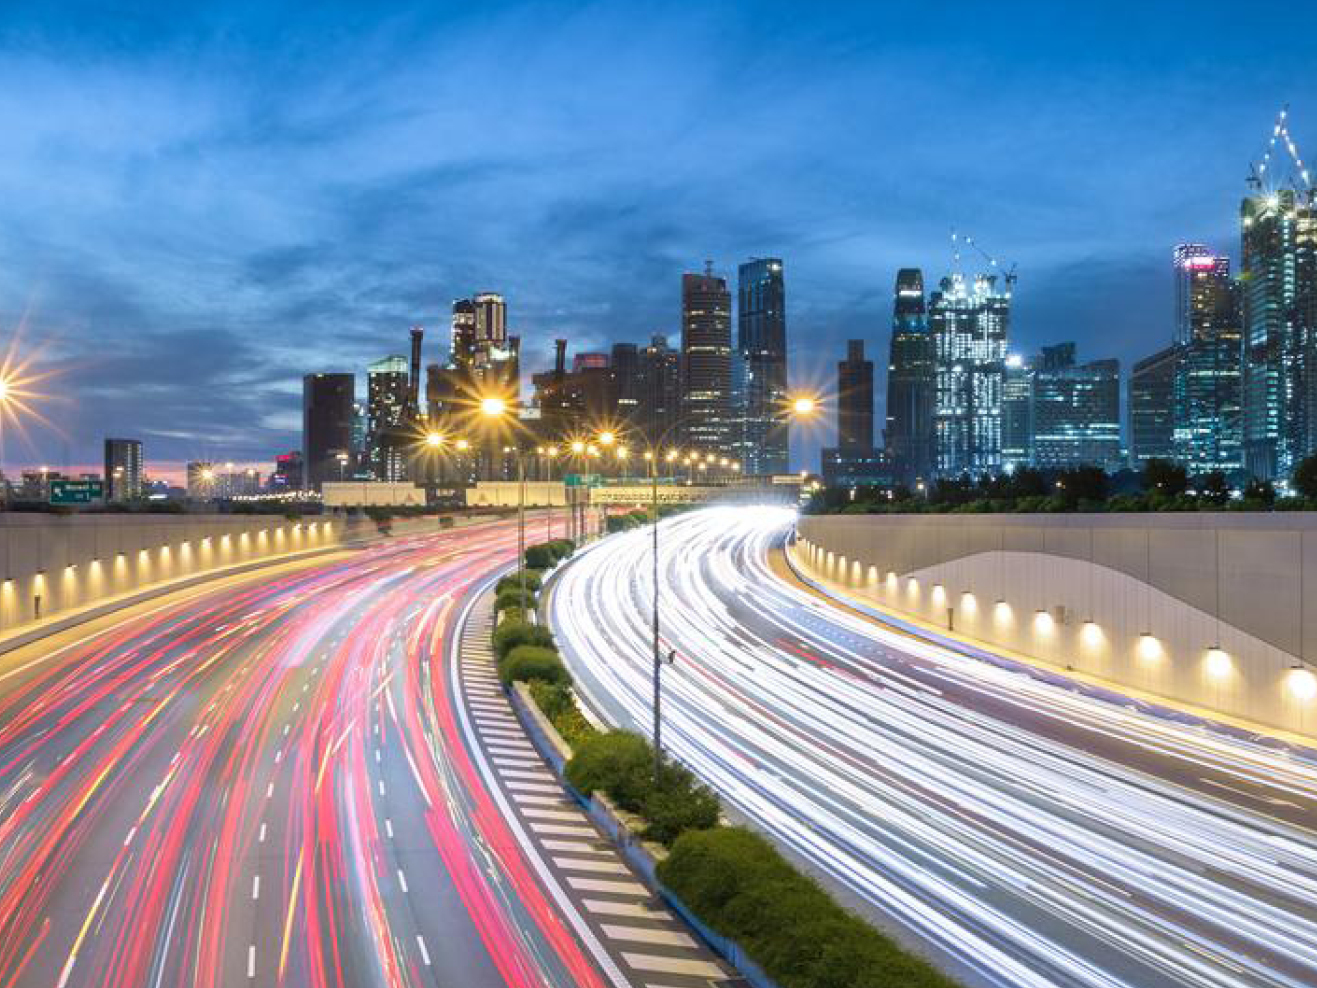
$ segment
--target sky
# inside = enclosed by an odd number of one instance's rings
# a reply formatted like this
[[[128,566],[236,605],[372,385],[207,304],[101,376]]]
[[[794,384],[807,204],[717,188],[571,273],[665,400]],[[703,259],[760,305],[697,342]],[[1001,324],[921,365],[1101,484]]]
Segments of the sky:
[[[786,267],[791,380],[799,389],[830,389],[847,338],[860,338],[885,367],[895,269],[919,265],[932,285],[951,268],[951,230],[968,233],[1019,273],[1010,332],[1013,352],[1075,339],[1082,359],[1116,356],[1127,365],[1170,342],[1173,244],[1202,241],[1238,256],[1237,212],[1250,162],[1260,157],[1277,111],[1287,103],[1300,150],[1317,148],[1317,34],[1297,29],[1295,5],[1163,2],[1084,4],[739,3],[171,4],[37,4],[11,0],[0,12],[0,341],[38,374],[41,418],[4,429],[3,467],[97,463],[104,435],[143,438],[148,468],[163,473],[198,458],[263,463],[300,444],[300,381],[304,372],[354,370],[406,347],[409,326],[427,327],[426,360],[442,359],[451,299],[484,289],[504,292],[527,372],[548,365],[555,336],[581,351],[679,330],[680,275],[710,261],[730,279],[749,256],[782,256]],[[828,428],[794,436],[796,466],[813,465]]]

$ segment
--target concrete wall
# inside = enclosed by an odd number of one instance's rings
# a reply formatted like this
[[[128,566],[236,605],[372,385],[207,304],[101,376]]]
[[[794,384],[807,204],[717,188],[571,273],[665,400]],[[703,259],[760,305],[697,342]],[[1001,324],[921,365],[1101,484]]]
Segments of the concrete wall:
[[[816,578],[883,607],[939,625],[996,646],[1166,698],[1317,737],[1317,571],[1317,517],[1309,513],[1212,514],[955,516],[813,516],[800,519],[795,561]],[[1308,670],[1295,670],[1302,657]]]
[[[12,630],[39,617],[45,618],[169,581],[247,562],[337,545],[344,539],[344,521],[329,517],[293,522],[279,516],[185,515],[70,515],[0,513],[0,632]]]

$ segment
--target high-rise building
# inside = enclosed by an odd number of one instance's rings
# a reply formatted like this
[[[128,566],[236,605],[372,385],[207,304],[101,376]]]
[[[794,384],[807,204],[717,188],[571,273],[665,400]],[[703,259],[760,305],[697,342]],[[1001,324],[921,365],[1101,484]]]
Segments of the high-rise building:
[[[1009,283],[1006,291],[998,288],[996,275],[977,275],[971,283],[957,272],[941,280],[939,290],[932,293],[929,305],[929,322],[935,350],[935,472],[943,477],[995,473],[1002,467],[1002,413],[1010,297]]]
[[[889,354],[885,443],[892,470],[898,482],[909,485],[932,475],[934,458],[934,411],[936,383],[934,342],[928,328],[922,270],[901,268],[896,277],[893,320]]]
[[[849,340],[847,344],[847,358],[838,363],[837,444],[840,449],[872,449],[874,445],[874,370],[872,361],[865,358],[863,340]]]
[[[407,423],[410,385],[407,359],[401,356],[389,356],[370,364],[367,370],[367,464],[372,478],[382,481],[401,481],[406,479],[408,472],[408,452],[399,434]]]
[[[1174,441],[1173,399],[1176,371],[1179,364],[1179,348],[1173,345],[1134,363],[1129,385],[1130,447],[1131,466],[1140,470],[1152,459],[1173,459],[1175,454]]]
[[[1175,342],[1178,352],[1172,399],[1173,440],[1174,456],[1191,473],[1238,470],[1243,467],[1241,405],[1242,353],[1237,291],[1230,275],[1229,259],[1199,244],[1181,244],[1174,249],[1173,260],[1176,282],[1176,317]]]
[[[788,472],[788,430],[785,409],[787,398],[787,376],[785,292],[782,260],[776,258],[761,258],[741,264],[738,273],[737,393],[735,399],[737,417],[741,426],[737,454],[746,473],[754,475],[781,474]]]
[[[1002,406],[1002,463],[1004,471],[1010,472],[1020,467],[1031,466],[1034,461],[1034,388],[1034,362],[1017,354],[1008,356],[1005,363]]]
[[[668,346],[667,337],[656,333],[640,355],[641,400],[639,416],[640,428],[650,444],[668,443],[679,444],[682,438],[677,435],[682,403],[681,354]]]
[[[1287,478],[1299,461],[1317,449],[1317,210],[1312,189],[1284,188],[1245,196],[1241,208],[1242,239],[1243,407],[1243,455],[1245,468],[1259,478],[1279,479]]]
[[[502,295],[492,292],[476,293],[471,303],[475,318],[475,343],[502,346],[508,339],[505,301]]]
[[[874,448],[874,368],[871,360],[865,358],[863,340],[848,340],[846,359],[837,364],[837,445],[822,450],[821,463],[825,485],[850,487],[891,484],[893,478],[889,460],[884,451]]]
[[[1041,469],[1064,469],[1088,465],[1114,471],[1121,468],[1120,363],[1113,359],[1099,360],[1080,365],[1075,361],[1075,344],[1070,342],[1044,348],[1040,358],[1033,362],[1031,429],[1032,464]]]
[[[682,308],[683,410],[686,440],[691,445],[701,449],[729,454],[737,438],[732,390],[731,302],[725,279],[713,275],[710,264],[704,274],[684,274],[682,280]]]
[[[611,384],[611,414],[619,428],[630,431],[639,425],[642,383],[641,379],[639,349],[634,343],[615,343],[612,349],[609,365]]]
[[[106,502],[122,502],[140,498],[143,494],[143,465],[142,444],[141,440],[106,438],[104,442],[104,494]]]
[[[473,366],[477,347],[476,326],[477,320],[475,303],[470,299],[455,299],[452,306],[450,365],[455,368],[469,370]]]
[[[301,451],[293,450],[275,457],[275,468],[268,478],[269,489],[273,492],[288,492],[301,490],[303,485],[303,460]]]
[[[306,375],[303,380],[303,458],[308,489],[319,490],[324,480],[337,480],[342,476],[351,457],[354,410],[354,375],[350,373],[323,373]]]

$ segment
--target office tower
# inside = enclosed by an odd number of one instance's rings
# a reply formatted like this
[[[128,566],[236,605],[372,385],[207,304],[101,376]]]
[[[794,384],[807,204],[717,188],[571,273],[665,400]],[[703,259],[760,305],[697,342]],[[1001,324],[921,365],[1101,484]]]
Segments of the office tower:
[[[669,347],[666,335],[654,334],[649,345],[640,354],[641,399],[639,420],[641,430],[651,444],[665,443],[677,446],[681,440],[677,426],[680,418],[683,389],[681,379],[681,354]]]
[[[455,368],[468,369],[473,365],[476,349],[476,309],[473,300],[466,298],[454,300],[452,310],[450,357],[450,365]]]
[[[533,374],[532,381],[535,389],[534,404],[539,413],[538,432],[544,442],[560,442],[578,438],[587,438],[602,431],[618,431],[620,427],[616,410],[614,377],[609,354],[600,352],[582,352],[574,357],[570,371],[566,369],[566,340],[558,340],[554,370]]]
[[[753,475],[783,474],[788,471],[788,433],[786,413],[787,385],[785,292],[782,260],[775,258],[761,258],[740,264],[738,274],[738,323],[735,410],[740,423],[737,458],[742,461],[744,472]]]
[[[1113,359],[1099,360],[1080,365],[1075,362],[1075,343],[1064,343],[1051,347],[1045,347],[1032,372],[1031,448],[1033,465],[1041,469],[1064,469],[1087,465],[1114,471],[1121,467],[1120,379],[1119,362]]]
[[[416,326],[410,330],[411,349],[410,354],[410,366],[405,417],[412,422],[421,416],[420,401],[420,391],[422,352],[422,346],[424,331],[422,327]]]
[[[268,486],[272,492],[288,492],[301,490],[303,485],[303,460],[301,451],[293,450],[275,457],[275,469],[269,477]]]
[[[893,320],[889,354],[886,424],[884,432],[885,444],[892,470],[898,482],[909,485],[931,476],[934,456],[934,412],[936,381],[934,344],[928,328],[922,272],[918,269],[901,269],[896,277]]]
[[[1244,198],[1241,208],[1242,237],[1243,411],[1244,468],[1259,478],[1286,479],[1297,464],[1317,448],[1317,211],[1311,187],[1258,191]]]
[[[821,466],[825,485],[847,487],[889,485],[892,481],[892,473],[887,455],[874,447],[874,369],[872,361],[865,359],[863,340],[848,340],[846,359],[837,364],[837,446],[823,449]]]
[[[306,375],[303,380],[303,457],[307,488],[319,491],[324,480],[337,480],[346,476],[347,466],[351,456],[354,401],[354,375],[347,373],[323,373]]]
[[[1017,468],[1034,465],[1033,439],[1034,435],[1034,369],[1033,362],[1018,355],[1009,355],[1005,363],[1002,406],[1002,463],[1004,472],[1012,472]]]
[[[1174,382],[1179,360],[1179,348],[1173,345],[1136,362],[1133,366],[1129,386],[1130,444],[1130,462],[1134,469],[1142,470],[1150,459],[1172,460],[1175,456],[1173,407],[1174,403]]]
[[[367,372],[367,466],[373,479],[381,481],[401,481],[407,479],[409,451],[401,433],[407,431],[410,387],[407,359],[401,356],[388,356],[369,365]]]
[[[639,347],[631,343],[617,343],[612,348],[609,371],[611,383],[610,414],[619,429],[629,432],[639,425],[641,390]]]
[[[477,345],[481,344],[502,346],[507,340],[506,302],[501,294],[490,292],[476,293],[472,301],[475,319],[475,338]]]
[[[1173,260],[1176,282],[1176,314],[1175,343],[1179,354],[1174,378],[1172,414],[1174,456],[1191,474],[1217,470],[1231,471],[1243,468],[1241,405],[1242,354],[1237,289],[1230,276],[1229,259],[1199,244],[1180,244],[1174,249]]]
[[[846,359],[838,363],[837,446],[843,449],[872,449],[874,444],[874,396],[873,392],[874,372],[873,363],[865,358],[863,340],[848,340]]]
[[[935,350],[935,473],[952,477],[998,472],[1001,467],[1002,427],[1001,408],[1004,386],[1010,291],[998,289],[996,275],[978,275],[970,282],[957,272],[943,279],[929,302],[929,322]]]
[[[682,274],[682,310],[683,410],[686,442],[699,449],[729,455],[736,440],[732,388],[731,302],[725,279],[713,275],[711,263],[703,274]]]
[[[134,439],[105,438],[104,443],[104,497],[107,502],[122,502],[140,498],[143,494],[142,479],[142,441]]]

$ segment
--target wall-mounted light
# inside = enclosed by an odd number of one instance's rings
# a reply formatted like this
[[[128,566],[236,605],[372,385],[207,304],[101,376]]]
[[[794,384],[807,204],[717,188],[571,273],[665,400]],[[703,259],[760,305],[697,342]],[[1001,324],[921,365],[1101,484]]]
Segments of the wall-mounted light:
[[[1317,698],[1317,677],[1301,663],[1296,663],[1290,670],[1287,676],[1286,683],[1291,696],[1300,701],[1307,702]]]
[[[1205,669],[1208,675],[1214,678],[1222,678],[1228,675],[1232,669],[1232,663],[1229,655],[1216,644],[1208,649],[1205,655]]]
[[[1161,657],[1162,653],[1161,644],[1156,637],[1146,631],[1140,634],[1138,641],[1138,652],[1141,657],[1147,659],[1156,659]]]

